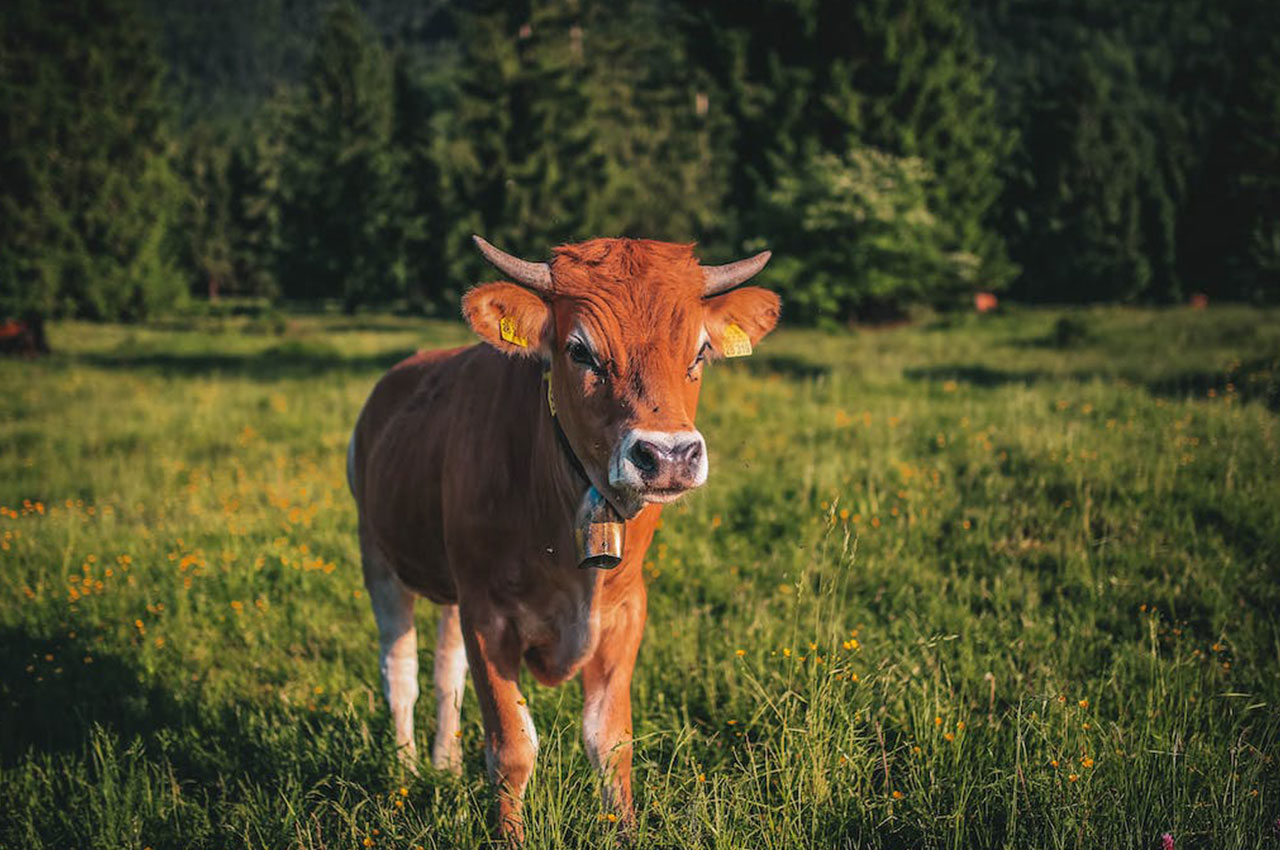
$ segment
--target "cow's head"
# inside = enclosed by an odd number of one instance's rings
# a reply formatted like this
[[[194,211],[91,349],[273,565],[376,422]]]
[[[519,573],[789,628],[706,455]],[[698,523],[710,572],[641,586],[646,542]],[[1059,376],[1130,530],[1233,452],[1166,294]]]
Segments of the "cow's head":
[[[704,362],[761,339],[775,327],[781,306],[776,294],[756,287],[734,289],[765,266],[769,251],[725,266],[700,266],[690,245],[623,239],[601,239],[557,248],[551,263],[528,263],[475,238],[486,258],[515,281],[483,284],[464,295],[463,310],[472,328],[491,345],[512,356],[538,357],[550,364],[552,393],[560,426],[592,482],[624,516],[632,516],[648,502],[668,502],[705,482],[708,470],[706,444],[694,424]]]

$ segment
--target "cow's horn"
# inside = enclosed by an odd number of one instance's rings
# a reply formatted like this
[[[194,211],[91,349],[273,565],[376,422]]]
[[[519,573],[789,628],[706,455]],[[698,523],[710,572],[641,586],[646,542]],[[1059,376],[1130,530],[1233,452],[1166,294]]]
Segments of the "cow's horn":
[[[703,266],[705,283],[704,296],[709,296],[722,292],[746,281],[763,269],[771,257],[771,252],[767,250],[746,259],[719,266]]]
[[[497,268],[510,276],[517,282],[541,292],[550,292],[552,287],[551,271],[547,263],[530,262],[511,255],[499,249],[478,235],[473,235],[473,239],[484,257]]]

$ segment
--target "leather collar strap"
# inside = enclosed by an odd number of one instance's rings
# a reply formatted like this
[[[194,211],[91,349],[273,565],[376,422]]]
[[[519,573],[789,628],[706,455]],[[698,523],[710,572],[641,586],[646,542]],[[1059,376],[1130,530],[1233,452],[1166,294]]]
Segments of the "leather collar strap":
[[[557,439],[570,464],[588,486],[591,486],[591,482],[559,423],[551,385],[551,370],[547,367],[542,376],[547,388],[547,398],[548,406]]]

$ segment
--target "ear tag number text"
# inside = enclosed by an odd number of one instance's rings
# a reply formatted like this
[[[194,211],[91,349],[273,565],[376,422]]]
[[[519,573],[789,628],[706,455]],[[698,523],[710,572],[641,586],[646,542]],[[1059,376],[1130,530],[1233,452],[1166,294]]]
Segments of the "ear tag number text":
[[[527,339],[515,333],[515,324],[513,319],[509,317],[504,317],[500,319],[499,326],[501,338],[506,342],[523,348],[528,346]]]
[[[722,336],[722,345],[723,355],[728,358],[748,356],[752,354],[752,347],[750,339],[746,332],[735,323],[730,323],[724,330]]]

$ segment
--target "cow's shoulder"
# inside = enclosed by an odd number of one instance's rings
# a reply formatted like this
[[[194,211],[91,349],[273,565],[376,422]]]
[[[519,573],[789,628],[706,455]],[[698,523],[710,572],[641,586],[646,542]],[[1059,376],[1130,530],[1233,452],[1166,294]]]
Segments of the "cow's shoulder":
[[[454,361],[478,345],[451,349],[431,350],[421,350],[403,359],[391,367],[378,381],[371,392],[360,415],[358,428],[366,439],[373,439],[388,422],[420,393],[424,384],[435,383]]]

